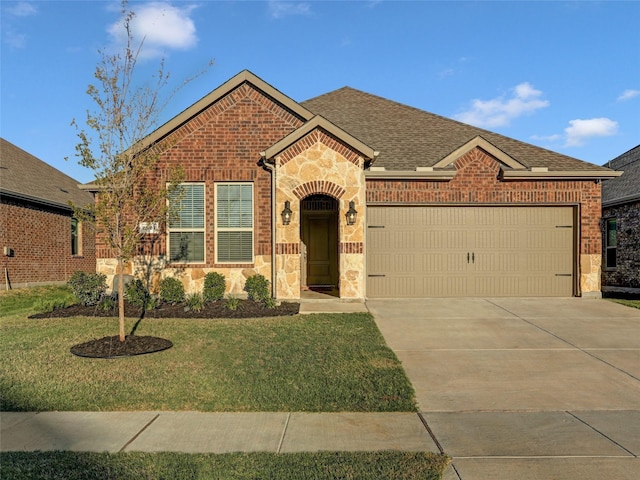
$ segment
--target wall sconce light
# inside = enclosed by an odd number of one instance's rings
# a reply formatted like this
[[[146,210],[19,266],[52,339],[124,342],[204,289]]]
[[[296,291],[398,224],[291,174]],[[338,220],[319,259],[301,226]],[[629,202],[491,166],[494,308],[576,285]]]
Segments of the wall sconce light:
[[[283,211],[281,212],[282,220],[283,225],[289,225],[292,217],[292,211],[290,208],[290,201],[285,201]]]
[[[354,225],[356,221],[358,212],[355,209],[355,205],[354,201],[350,201],[349,204],[349,209],[346,214],[346,219],[347,225]]]

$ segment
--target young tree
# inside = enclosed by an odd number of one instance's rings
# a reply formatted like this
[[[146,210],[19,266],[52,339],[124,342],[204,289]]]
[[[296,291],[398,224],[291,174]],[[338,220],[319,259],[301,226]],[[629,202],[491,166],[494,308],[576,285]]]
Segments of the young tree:
[[[134,48],[134,38],[131,28],[135,13],[126,9],[126,1],[122,1],[123,26],[126,31],[126,45],[121,52],[111,53],[100,51],[101,58],[95,70],[96,85],[89,85],[87,92],[95,104],[95,112],[87,111],[86,124],[88,130],[80,129],[75,120],[71,123],[78,129],[79,142],[75,149],[81,165],[91,168],[96,176],[90,188],[96,192],[95,204],[87,210],[76,208],[76,216],[93,226],[117,260],[119,325],[120,342],[125,342],[124,301],[124,266],[136,256],[146,233],[141,225],[163,224],[169,214],[167,198],[178,191],[182,173],[177,169],[159,171],[160,150],[170,145],[146,145],[144,139],[158,123],[160,113],[177,90],[164,97],[160,96],[169,79],[162,60],[156,73],[149,82],[135,84],[137,64],[144,40]]]

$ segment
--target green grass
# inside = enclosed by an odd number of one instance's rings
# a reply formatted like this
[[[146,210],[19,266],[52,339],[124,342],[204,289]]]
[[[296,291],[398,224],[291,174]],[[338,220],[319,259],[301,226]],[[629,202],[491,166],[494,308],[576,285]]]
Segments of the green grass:
[[[24,452],[3,452],[0,463],[3,478],[38,480],[85,480],[200,479],[315,479],[353,479],[366,480],[391,479],[420,480],[439,479],[449,460],[447,456],[424,452],[388,452],[335,452],[280,454],[262,453],[232,454],[130,453]]]
[[[627,306],[635,308],[640,309],[640,300],[623,299],[619,299],[609,298],[607,300]]]
[[[64,307],[78,302],[69,286],[43,286],[42,287],[26,288],[7,291],[0,291],[0,317],[16,315],[22,315],[26,316],[38,312],[50,311],[55,307]]]
[[[31,320],[26,318],[28,301],[8,299],[13,295],[1,295],[3,315],[0,319],[0,386],[3,411],[118,411],[141,410],[256,411],[417,411],[413,389],[394,353],[386,345],[370,314],[326,314],[243,320],[222,320],[144,319],[136,330],[136,335],[150,335],[170,339],[174,344],[173,348],[162,352],[134,357],[108,360],[76,357],[68,351],[71,346],[96,338],[117,334],[117,319],[80,318]],[[4,315],[5,305],[9,305],[12,315]],[[132,329],[134,320],[127,320],[127,329]]]

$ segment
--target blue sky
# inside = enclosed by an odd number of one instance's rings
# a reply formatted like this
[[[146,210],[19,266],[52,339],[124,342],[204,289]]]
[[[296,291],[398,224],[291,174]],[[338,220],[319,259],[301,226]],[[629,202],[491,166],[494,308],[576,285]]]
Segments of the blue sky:
[[[640,144],[640,36],[637,32],[640,2],[590,1],[481,2],[389,1],[191,1],[130,2],[129,7],[136,12],[135,33],[146,37],[139,73],[143,79],[155,72],[162,57],[171,76],[170,89],[202,70],[211,59],[215,64],[177,93],[161,114],[163,122],[170,119],[245,68],[298,102],[346,85],[600,165]],[[77,139],[71,120],[84,121],[86,110],[94,108],[86,92],[99,58],[98,50],[116,47],[121,37],[118,25],[120,6],[117,1],[1,1],[1,85],[0,136],[80,181],[90,182],[93,173],[78,166],[74,156]]]

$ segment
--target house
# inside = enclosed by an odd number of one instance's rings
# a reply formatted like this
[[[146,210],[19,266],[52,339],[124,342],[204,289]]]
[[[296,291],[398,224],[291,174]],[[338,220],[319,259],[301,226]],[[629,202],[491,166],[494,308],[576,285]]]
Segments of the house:
[[[607,163],[607,167],[624,172],[622,176],[603,183],[602,193],[603,261],[603,273],[602,277],[603,291],[614,291],[640,294],[640,144],[630,150]]]
[[[78,189],[78,182],[4,139],[0,139],[0,245],[2,249],[2,274],[0,280],[0,288],[31,286],[42,284],[65,283],[76,270],[95,272],[95,239],[92,232],[84,232],[83,225],[73,218],[73,210],[69,202],[79,206],[93,202],[93,195]]]
[[[344,299],[438,296],[600,296],[601,258],[601,180],[618,176],[617,172],[347,87],[298,103],[250,72],[242,71],[156,130],[142,142],[161,153],[159,179],[173,165],[180,165],[185,173],[184,196],[180,201],[180,216],[159,231],[157,260],[162,275],[176,275],[189,291],[200,291],[205,273],[216,270],[226,276],[228,292],[241,292],[246,278],[258,272],[271,281],[277,299],[298,299],[306,289],[322,289]],[[115,261],[98,239],[98,269],[111,277],[115,274]]]

